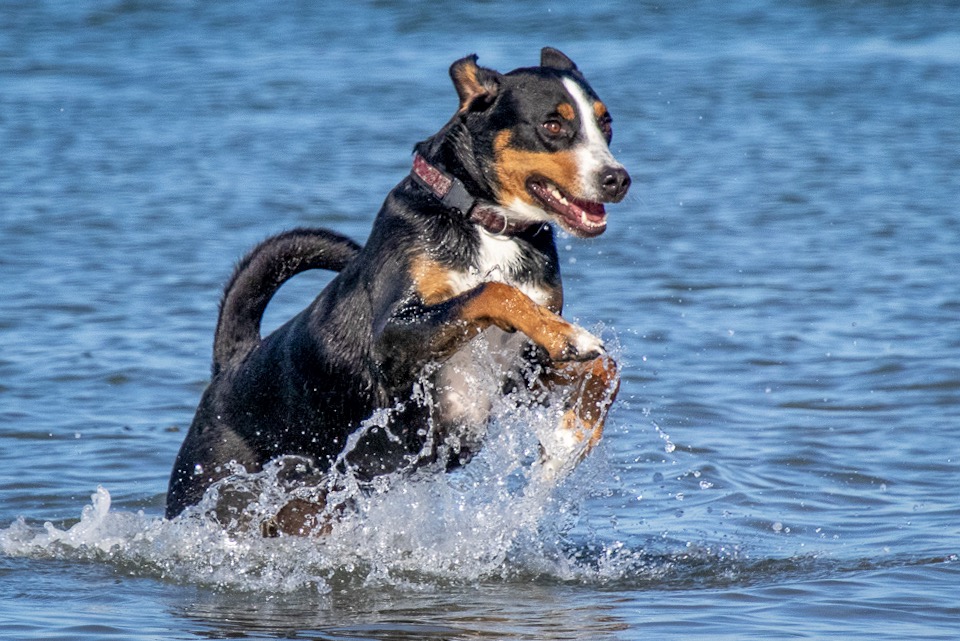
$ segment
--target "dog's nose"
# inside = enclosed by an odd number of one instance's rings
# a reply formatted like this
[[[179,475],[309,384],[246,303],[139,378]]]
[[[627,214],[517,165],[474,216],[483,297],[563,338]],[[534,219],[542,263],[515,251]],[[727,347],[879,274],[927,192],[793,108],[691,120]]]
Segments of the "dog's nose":
[[[622,200],[627,192],[631,183],[631,179],[626,170],[622,167],[607,167],[602,171],[600,182],[603,195],[608,202],[618,202]]]

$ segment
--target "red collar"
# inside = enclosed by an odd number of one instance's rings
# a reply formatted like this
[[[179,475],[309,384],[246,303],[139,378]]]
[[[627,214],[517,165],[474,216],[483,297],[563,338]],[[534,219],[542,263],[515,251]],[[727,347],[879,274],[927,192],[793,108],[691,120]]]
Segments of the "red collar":
[[[510,220],[490,205],[471,196],[462,181],[432,165],[417,152],[414,157],[411,175],[416,182],[428,190],[445,206],[459,211],[469,216],[470,220],[481,226],[490,233],[496,235],[513,235],[541,223],[535,222]]]

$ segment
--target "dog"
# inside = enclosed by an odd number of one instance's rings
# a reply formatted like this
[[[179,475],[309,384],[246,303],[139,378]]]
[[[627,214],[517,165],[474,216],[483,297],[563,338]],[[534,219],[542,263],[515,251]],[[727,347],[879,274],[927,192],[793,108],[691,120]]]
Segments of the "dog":
[[[224,291],[214,341],[212,376],[174,464],[167,493],[166,518],[173,518],[201,499],[208,488],[238,468],[256,473],[272,460],[293,456],[321,475],[340,464],[361,480],[432,463],[449,470],[465,463],[480,447],[493,399],[471,386],[474,339],[482,334],[503,369],[503,390],[522,387],[554,399],[550,391],[564,389],[566,402],[554,437],[540,443],[543,474],[558,474],[571,457],[578,462],[600,439],[607,412],[619,388],[619,368],[596,336],[562,318],[563,292],[553,225],[583,239],[599,236],[608,224],[604,204],[621,202],[630,187],[630,175],[610,152],[611,116],[573,61],[555,48],[542,48],[540,64],[503,74],[478,65],[476,54],[454,61],[449,71],[460,103],[455,114],[435,135],[415,145],[412,171],[387,196],[364,247],[325,229],[295,229],[262,242],[239,263]],[[311,304],[264,339],[260,336],[260,319],[272,295],[288,278],[310,268],[338,272]],[[322,507],[323,496],[312,510],[294,501],[264,531],[302,533]],[[382,429],[358,429],[379,410],[389,417]]]

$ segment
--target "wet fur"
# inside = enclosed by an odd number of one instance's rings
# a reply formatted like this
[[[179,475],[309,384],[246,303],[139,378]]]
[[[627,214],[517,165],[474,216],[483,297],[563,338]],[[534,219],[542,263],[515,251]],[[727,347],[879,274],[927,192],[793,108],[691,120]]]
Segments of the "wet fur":
[[[241,261],[225,290],[215,340],[212,376],[171,473],[166,513],[169,519],[200,500],[209,486],[230,474],[227,464],[233,460],[253,473],[275,458],[290,455],[304,457],[321,474],[333,465],[358,426],[378,410],[391,407],[390,430],[367,430],[344,461],[361,480],[431,462],[450,467],[463,463],[479,445],[490,402],[470,388],[470,340],[484,332],[508,374],[503,384],[567,388],[568,408],[559,428],[586,451],[599,439],[606,411],[617,391],[617,367],[596,338],[560,317],[563,295],[554,234],[547,217],[505,238],[488,233],[459,211],[448,208],[409,176],[388,194],[364,247],[326,230],[294,230],[266,240]],[[437,134],[417,145],[417,153],[463,182],[472,196],[502,208],[505,216],[519,215],[508,208],[507,192],[497,177],[517,153],[573,154],[556,141],[544,141],[526,122],[541,117],[542,104],[562,98],[564,78],[572,78],[593,95],[574,64],[557,51],[545,48],[540,66],[502,74],[477,66],[475,55],[456,62],[450,70],[461,103],[456,114]],[[302,270],[319,268],[340,272],[309,306],[265,338],[259,337],[260,319],[273,293],[289,278]],[[428,374],[436,392],[434,403],[412,401],[414,389]],[[509,130],[512,155],[506,160],[497,140]],[[303,525],[282,523],[267,529],[301,533]]]

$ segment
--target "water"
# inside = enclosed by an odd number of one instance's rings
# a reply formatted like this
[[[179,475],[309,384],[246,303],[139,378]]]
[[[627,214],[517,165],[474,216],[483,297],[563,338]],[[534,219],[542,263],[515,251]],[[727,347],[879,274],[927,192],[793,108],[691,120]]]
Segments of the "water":
[[[954,639],[960,636],[960,512],[955,488],[960,466],[960,214],[960,9],[947,3],[631,3],[584,4],[350,3],[330,10],[319,4],[147,2],[9,2],[0,25],[0,511],[0,637],[16,639],[310,638],[315,639],[627,639],[654,638]],[[628,201],[611,209],[610,228],[596,241],[561,240],[569,316],[601,333],[625,366],[622,390],[601,448],[555,490],[531,483],[529,447],[545,416],[502,414],[483,456],[460,475],[392,483],[323,542],[227,535],[199,519],[161,520],[166,477],[207,376],[219,290],[239,255],[266,235],[298,225],[327,225],[362,241],[385,193],[408,170],[410,146],[438,129],[456,106],[446,70],[452,60],[475,50],[483,64],[504,70],[534,63],[546,43],[575,59],[615,116],[614,150],[635,178]],[[272,327],[299,309],[324,282],[323,275],[303,275],[286,287],[267,313]]]

